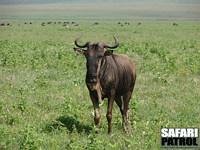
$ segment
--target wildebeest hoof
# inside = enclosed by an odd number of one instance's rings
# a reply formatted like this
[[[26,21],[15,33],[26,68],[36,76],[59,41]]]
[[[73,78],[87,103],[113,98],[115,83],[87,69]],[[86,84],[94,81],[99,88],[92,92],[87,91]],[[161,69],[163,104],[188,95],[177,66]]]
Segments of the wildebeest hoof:
[[[131,128],[130,130],[129,126],[124,126],[123,129],[126,134],[130,134],[131,132]]]
[[[111,131],[109,134],[108,132],[109,137],[113,137],[114,136]]]
[[[97,135],[98,134],[100,130],[99,125],[94,125],[94,131]]]
[[[99,106],[102,106],[104,103],[104,101],[101,101],[99,104]]]
[[[98,134],[99,132],[99,128],[97,127],[95,127],[95,133]]]

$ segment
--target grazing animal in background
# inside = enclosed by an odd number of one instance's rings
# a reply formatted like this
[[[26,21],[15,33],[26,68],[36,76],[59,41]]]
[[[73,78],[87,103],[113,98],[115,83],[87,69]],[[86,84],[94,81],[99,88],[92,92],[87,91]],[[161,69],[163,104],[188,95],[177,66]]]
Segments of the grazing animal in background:
[[[1,23],[0,25],[3,26],[5,26],[5,23]]]
[[[43,22],[42,21],[41,26],[45,26],[45,22]]]
[[[128,22],[123,23],[126,25],[130,25],[130,23]]]
[[[178,26],[178,24],[174,22],[173,25],[174,26]]]
[[[71,22],[68,21],[64,22],[64,24],[71,24],[69,23]]]
[[[139,22],[138,21],[137,25],[141,25],[143,23]]]
[[[79,26],[79,24],[77,23],[75,24],[73,25],[75,26]]]
[[[99,22],[94,22],[93,26],[94,25],[99,25]]]
[[[94,109],[94,121],[98,130],[100,119],[99,107],[102,103],[104,98],[108,98],[107,114],[106,115],[108,123],[108,133],[111,134],[112,130],[111,119],[112,121],[112,111],[114,100],[120,108],[120,110],[122,117],[122,122],[124,130],[128,132],[128,107],[134,87],[136,79],[136,71],[135,64],[125,55],[117,54],[113,54],[113,49],[118,48],[119,44],[118,40],[114,36],[115,43],[112,47],[104,43],[94,43],[88,42],[82,45],[79,44],[77,38],[75,41],[76,48],[74,48],[75,51],[84,55],[86,59],[86,66],[87,68],[86,79],[85,79],[87,87],[89,91],[90,97],[92,101]]]

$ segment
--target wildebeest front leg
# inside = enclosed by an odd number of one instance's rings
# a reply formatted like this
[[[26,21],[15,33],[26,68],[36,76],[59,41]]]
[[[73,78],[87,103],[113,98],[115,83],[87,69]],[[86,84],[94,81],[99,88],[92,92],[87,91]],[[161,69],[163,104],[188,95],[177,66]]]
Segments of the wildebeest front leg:
[[[108,134],[111,134],[112,132],[112,125],[111,120],[112,122],[112,111],[114,99],[114,94],[115,94],[113,90],[111,93],[111,95],[108,99],[108,104],[106,118],[107,116],[108,126]]]
[[[93,104],[94,110],[94,120],[96,128],[96,132],[98,132],[100,120],[99,105],[97,97],[94,95],[90,94],[91,99]]]

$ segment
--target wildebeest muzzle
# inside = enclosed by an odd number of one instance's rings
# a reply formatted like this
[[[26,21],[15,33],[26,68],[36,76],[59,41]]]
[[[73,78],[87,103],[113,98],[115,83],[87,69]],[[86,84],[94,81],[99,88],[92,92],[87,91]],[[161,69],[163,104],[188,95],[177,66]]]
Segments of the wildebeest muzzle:
[[[88,74],[90,75],[87,75],[86,80],[87,83],[93,84],[97,83],[97,75],[96,74],[92,75]]]

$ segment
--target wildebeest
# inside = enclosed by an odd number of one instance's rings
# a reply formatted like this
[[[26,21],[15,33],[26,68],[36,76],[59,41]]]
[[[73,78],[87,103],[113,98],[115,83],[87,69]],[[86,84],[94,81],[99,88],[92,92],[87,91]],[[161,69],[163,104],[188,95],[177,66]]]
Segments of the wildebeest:
[[[93,26],[94,25],[99,25],[99,22],[94,22]]]
[[[41,26],[45,26],[45,22],[43,22],[42,21]]]
[[[178,24],[174,22],[172,25],[174,26],[178,26]]]
[[[0,25],[3,26],[5,26],[5,23],[1,23]]]
[[[77,23],[75,24],[73,25],[75,26],[79,26],[79,24]]]
[[[123,23],[126,25],[130,25],[130,23],[128,22]]]
[[[143,23],[139,22],[138,21],[137,25],[141,25]]]
[[[86,59],[86,66],[87,70],[86,75],[86,79],[85,79],[87,87],[89,91],[90,97],[92,101],[94,109],[94,122],[98,130],[100,119],[99,106],[104,98],[108,98],[107,114],[106,115],[108,123],[108,133],[110,134],[112,130],[111,124],[113,103],[115,101],[119,107],[122,115],[122,122],[124,130],[128,132],[128,107],[134,87],[136,78],[136,72],[135,65],[126,55],[114,54],[112,49],[118,48],[119,44],[118,40],[114,36],[115,43],[112,47],[104,43],[94,43],[88,42],[81,46],[78,42],[79,39],[76,39],[75,42],[76,48],[74,48],[75,51],[84,55]]]

